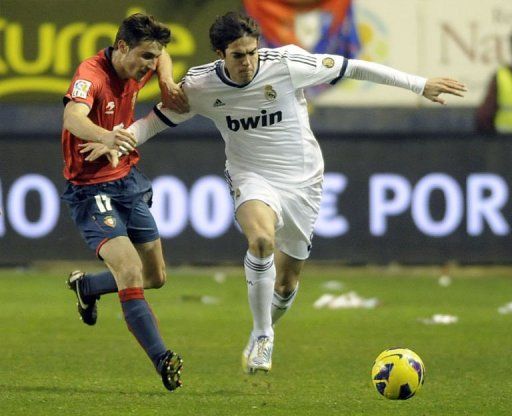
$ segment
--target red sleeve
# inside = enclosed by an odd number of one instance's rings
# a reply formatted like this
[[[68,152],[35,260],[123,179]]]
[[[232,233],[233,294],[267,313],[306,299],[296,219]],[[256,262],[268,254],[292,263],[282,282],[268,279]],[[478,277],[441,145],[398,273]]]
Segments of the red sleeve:
[[[88,62],[83,62],[77,69],[65,97],[65,102],[72,100],[73,101],[86,104],[91,108],[93,107],[94,100],[98,93],[102,87],[102,80],[99,70]]]
[[[478,108],[476,114],[475,118],[477,131],[483,133],[497,133],[494,124],[494,120],[497,110],[497,86],[496,75],[494,75],[489,84],[487,92],[484,100]]]

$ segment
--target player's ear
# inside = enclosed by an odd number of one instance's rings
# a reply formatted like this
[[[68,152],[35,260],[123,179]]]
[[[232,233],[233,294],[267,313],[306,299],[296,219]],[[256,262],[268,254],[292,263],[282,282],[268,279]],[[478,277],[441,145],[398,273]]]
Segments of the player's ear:
[[[216,52],[217,56],[221,58],[221,59],[225,59],[225,55],[223,51],[219,49],[217,49]]]
[[[125,41],[121,39],[122,40],[119,40],[117,45],[118,49],[119,50],[124,54],[128,52],[129,48],[129,47]]]

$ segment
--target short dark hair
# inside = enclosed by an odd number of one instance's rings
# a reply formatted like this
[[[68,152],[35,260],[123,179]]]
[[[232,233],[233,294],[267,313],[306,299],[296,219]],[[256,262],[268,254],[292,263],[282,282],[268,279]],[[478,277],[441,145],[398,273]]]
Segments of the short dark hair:
[[[224,15],[216,18],[210,29],[209,33],[211,46],[214,51],[220,50],[224,52],[230,43],[244,36],[250,36],[259,39],[260,35],[260,29],[256,21],[247,15],[236,12],[229,12]]]
[[[156,20],[153,16],[140,13],[136,13],[124,19],[116,35],[114,46],[117,50],[119,40],[124,40],[130,48],[136,47],[139,44],[144,41],[157,41],[160,45],[165,46],[170,42],[171,33],[169,28],[162,23]]]

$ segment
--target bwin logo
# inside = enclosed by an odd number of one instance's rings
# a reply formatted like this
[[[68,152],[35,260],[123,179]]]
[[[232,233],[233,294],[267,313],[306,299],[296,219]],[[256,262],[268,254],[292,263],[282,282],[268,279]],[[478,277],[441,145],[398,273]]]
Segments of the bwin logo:
[[[282,121],[282,112],[278,111],[273,113],[267,114],[266,110],[261,110],[261,115],[256,116],[254,117],[242,118],[238,120],[237,119],[233,119],[229,116],[226,116],[226,120],[228,128],[233,131],[237,132],[240,128],[240,126],[243,130],[247,130],[259,127],[260,126],[264,127],[273,125]]]

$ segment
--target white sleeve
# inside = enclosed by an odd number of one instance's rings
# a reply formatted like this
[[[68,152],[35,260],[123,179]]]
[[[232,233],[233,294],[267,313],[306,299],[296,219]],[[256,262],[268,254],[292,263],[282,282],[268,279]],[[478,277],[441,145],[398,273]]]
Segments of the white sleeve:
[[[339,79],[343,77],[348,61],[345,57],[337,55],[321,54],[312,54],[295,45],[290,45],[278,49],[282,54],[284,62],[288,67],[293,85],[296,89],[327,83],[335,84]]]
[[[153,110],[145,117],[140,119],[139,119],[131,125],[126,129],[130,132],[136,137],[137,141],[137,146],[140,146],[153,136],[166,129],[169,126],[160,120]]]
[[[427,79],[422,77],[406,73],[381,64],[361,60],[349,59],[347,67],[344,76],[347,78],[370,81],[376,83],[404,88],[414,92],[417,94],[423,94],[423,92]]]
[[[146,117],[138,120],[128,127],[128,131],[134,134],[137,140],[137,146],[140,146],[152,137],[169,127],[174,127],[178,124],[189,119],[195,115],[194,113],[177,114],[165,108],[162,108],[162,103],[158,103]]]
[[[155,106],[153,110],[160,120],[166,124],[170,127],[175,127],[179,124],[192,118],[196,113],[192,111],[186,113],[180,114],[176,113],[169,109],[163,107],[161,102]]]

